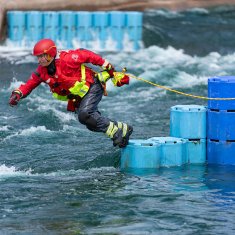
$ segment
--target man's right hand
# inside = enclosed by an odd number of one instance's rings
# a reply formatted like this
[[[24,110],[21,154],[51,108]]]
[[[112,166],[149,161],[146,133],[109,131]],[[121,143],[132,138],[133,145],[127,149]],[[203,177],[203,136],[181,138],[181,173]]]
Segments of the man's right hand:
[[[14,91],[13,91],[9,100],[9,105],[12,106],[16,106],[21,98],[22,97],[22,93],[20,91],[16,90]]]
[[[113,74],[115,71],[115,69],[113,65],[106,60],[105,61],[103,65],[102,64],[103,69],[107,71],[109,73],[110,77],[113,77],[114,74]]]

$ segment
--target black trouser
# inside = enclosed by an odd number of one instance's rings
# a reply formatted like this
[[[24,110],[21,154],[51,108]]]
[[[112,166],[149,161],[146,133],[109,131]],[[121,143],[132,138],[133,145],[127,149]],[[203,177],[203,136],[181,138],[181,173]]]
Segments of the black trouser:
[[[100,83],[100,82],[95,79],[95,83],[91,85],[91,86],[88,92],[81,101],[77,110],[78,116],[79,121],[86,126],[89,130],[97,132],[106,132],[110,123],[110,119],[109,119],[105,117],[101,116],[101,114],[98,110],[98,105],[102,98],[103,94],[103,89]]]

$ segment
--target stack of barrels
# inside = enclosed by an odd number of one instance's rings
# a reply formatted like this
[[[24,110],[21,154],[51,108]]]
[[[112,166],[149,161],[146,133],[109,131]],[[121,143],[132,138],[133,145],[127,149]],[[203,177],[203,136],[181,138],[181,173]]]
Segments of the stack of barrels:
[[[164,167],[181,166],[185,164],[204,164],[206,161],[206,119],[207,107],[196,105],[179,105],[171,107],[170,128],[170,137],[153,137],[146,140],[130,140],[129,145],[121,151],[121,169],[125,170],[133,168],[145,168],[156,169],[160,167]]]
[[[211,98],[222,98],[217,100],[208,100],[207,135],[207,159],[209,164],[218,164],[235,165],[235,98],[235,80],[235,76],[224,76],[220,77],[208,78],[208,96]],[[223,100],[224,97],[228,100]]]
[[[208,97],[213,99],[208,99],[208,107],[196,105],[178,105],[171,107],[170,122],[170,137],[153,137],[147,140],[131,140],[129,145],[122,150],[121,163],[121,169],[138,168],[154,168],[176,166],[187,164],[204,164],[204,163],[220,165],[235,165],[235,76],[222,76],[208,79]]]

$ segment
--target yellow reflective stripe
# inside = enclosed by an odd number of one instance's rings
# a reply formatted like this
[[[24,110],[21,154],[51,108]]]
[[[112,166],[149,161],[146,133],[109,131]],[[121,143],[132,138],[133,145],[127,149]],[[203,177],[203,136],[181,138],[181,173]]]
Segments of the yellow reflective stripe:
[[[63,96],[56,94],[58,93],[53,93],[53,97],[59,100],[63,101],[67,101],[68,100],[67,96]]]
[[[123,135],[121,136],[125,137],[127,133],[128,128],[126,123],[118,122],[118,128],[122,129],[123,133]]]
[[[118,122],[118,128],[122,129],[122,123],[120,122]]]
[[[108,72],[106,71],[102,71],[104,72],[100,72],[96,75],[98,75],[98,78],[101,83],[106,83],[110,78],[110,76]]]
[[[127,133],[127,128],[128,130],[127,125],[126,123],[123,123],[123,129],[122,127],[123,131],[123,137],[125,137]]]
[[[111,138],[113,138],[114,134],[117,132],[118,128],[113,122],[110,122],[109,126],[106,132],[106,135]]]
[[[81,81],[84,82],[86,81],[85,69],[85,65],[83,64],[81,64],[81,74],[82,76]]]
[[[85,96],[89,89],[89,87],[90,86],[86,85],[86,73],[85,75],[86,69],[84,64],[81,64],[81,82],[77,81],[75,83],[73,87],[69,88],[69,91],[74,95],[80,96],[81,98]],[[62,96],[56,93],[53,93],[53,97],[57,99],[62,101],[66,101],[68,100],[67,96]]]
[[[72,87],[68,90],[72,93],[71,94],[80,96],[81,97],[86,96],[84,95],[88,92],[89,88],[85,83],[86,82],[80,82],[76,81],[73,87]]]
[[[21,98],[23,96],[22,92],[18,89],[16,89],[12,92],[19,94]]]
[[[106,132],[107,135],[111,138],[112,138],[111,135],[114,125],[113,121],[112,123],[111,121]]]
[[[77,81],[75,82],[74,86],[69,89],[69,90],[71,93],[71,94],[80,96],[81,98],[85,96],[85,95],[88,91],[89,90],[89,86],[88,86],[84,83],[86,83],[86,77],[85,70],[86,72],[85,66],[83,63],[81,66],[81,82]]]

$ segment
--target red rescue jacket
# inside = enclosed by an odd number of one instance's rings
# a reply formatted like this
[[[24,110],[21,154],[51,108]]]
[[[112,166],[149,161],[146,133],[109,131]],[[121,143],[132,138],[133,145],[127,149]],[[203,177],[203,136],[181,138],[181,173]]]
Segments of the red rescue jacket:
[[[102,66],[105,61],[102,57],[88,50],[82,49],[76,49],[78,50],[62,51],[58,52],[56,58],[55,62],[56,68],[56,72],[54,76],[48,75],[47,68],[39,65],[35,72],[32,73],[31,76],[26,83],[21,85],[18,89],[22,92],[24,98],[25,97],[30,94],[32,90],[36,88],[41,82],[48,84],[50,88],[53,93],[66,98],[67,96],[71,94],[70,88],[74,86],[76,82],[82,82],[82,73],[81,68],[82,64],[87,63],[91,63],[94,65]],[[85,84],[88,89],[93,82],[94,84],[94,72],[89,67],[85,66]],[[74,111],[73,109],[69,111]]]

